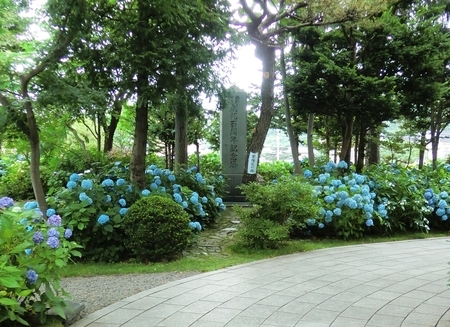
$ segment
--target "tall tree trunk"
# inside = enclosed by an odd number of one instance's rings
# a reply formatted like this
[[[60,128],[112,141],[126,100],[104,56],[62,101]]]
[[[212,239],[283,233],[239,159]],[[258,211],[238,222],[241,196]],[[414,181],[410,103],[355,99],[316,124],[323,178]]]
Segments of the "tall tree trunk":
[[[313,144],[313,140],[314,120],[314,113],[310,113],[308,116],[307,137],[308,157],[308,162],[310,167],[313,167],[315,164],[314,148]]]
[[[118,125],[122,110],[122,106],[123,104],[122,100],[115,100],[113,104],[113,111],[111,115],[111,120],[109,125],[104,128],[105,137],[103,150],[105,153],[111,151],[113,147],[114,135]]]
[[[256,174],[248,174],[247,170],[250,153],[256,153],[258,156],[258,163],[267,133],[269,129],[272,117],[274,101],[275,66],[275,48],[260,43],[256,43],[256,56],[262,60],[263,72],[263,76],[261,90],[261,111],[256,128],[249,143],[245,163],[245,168],[242,181],[244,184],[251,182],[256,181]]]
[[[147,148],[148,120],[148,116],[149,106],[147,97],[144,94],[144,90],[148,83],[148,73],[138,74],[138,83],[136,112],[135,123],[134,141],[132,149],[132,153],[130,163],[130,179],[132,183],[141,188],[145,188],[146,183],[145,172],[145,159]]]
[[[184,102],[180,102],[176,109],[175,122],[175,169],[182,166],[187,166],[188,162],[188,152],[187,150],[188,146],[188,142],[187,138],[188,134],[187,117],[187,108]]]
[[[426,147],[426,131],[422,131],[421,134],[420,140],[419,159],[419,163],[418,165],[419,169],[422,169],[424,164],[424,159]]]
[[[28,138],[29,138],[31,154],[30,171],[30,175],[33,188],[34,195],[40,209],[44,216],[45,217],[47,209],[47,204],[44,190],[42,182],[40,176],[40,145],[38,129],[32,105],[28,93],[28,83],[22,83],[21,91],[25,104],[27,120],[29,128],[29,133]]]
[[[363,169],[364,165],[365,157],[365,151],[367,143],[366,132],[367,134],[367,129],[365,128],[365,124],[361,123],[361,127],[359,135],[358,149],[358,153],[356,163],[356,171],[357,173],[361,173]]]
[[[290,106],[288,94],[286,88],[287,79],[286,76],[286,65],[285,60],[284,49],[282,46],[281,49],[280,68],[281,72],[283,89],[283,94],[285,109],[285,118],[287,131],[290,143],[291,150],[294,166],[294,174],[301,174],[301,167],[300,163],[299,158],[298,146],[296,137],[295,137],[292,125],[290,110]]]
[[[346,116],[342,126],[342,144],[340,156],[340,160],[347,161],[345,162],[350,163],[351,149],[353,133],[353,127],[354,123],[353,118],[352,116]]]
[[[376,128],[372,128],[369,130],[370,140],[369,138],[368,151],[369,155],[368,156],[368,164],[369,166],[373,164],[379,164],[380,162],[380,149],[379,142],[376,142],[375,139],[379,140],[379,133]]]

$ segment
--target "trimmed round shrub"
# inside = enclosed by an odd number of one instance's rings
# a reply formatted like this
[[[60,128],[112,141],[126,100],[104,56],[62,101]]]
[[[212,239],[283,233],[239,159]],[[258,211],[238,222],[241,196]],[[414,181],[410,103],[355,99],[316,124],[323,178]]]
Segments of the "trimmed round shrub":
[[[158,196],[151,196],[146,198],[142,198],[131,205],[124,218],[122,227],[126,235],[124,243],[127,248],[133,253],[137,260],[147,262],[149,261],[154,262],[174,259],[180,256],[182,252],[188,245],[191,232],[189,225],[190,220],[188,214],[184,211],[182,207],[169,198]]]

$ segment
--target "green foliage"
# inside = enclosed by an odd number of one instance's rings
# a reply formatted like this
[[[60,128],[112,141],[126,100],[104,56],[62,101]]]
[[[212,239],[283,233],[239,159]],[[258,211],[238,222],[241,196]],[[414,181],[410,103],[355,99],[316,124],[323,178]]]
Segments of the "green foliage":
[[[238,235],[247,246],[258,248],[276,248],[284,241],[288,239],[290,234],[295,231],[304,228],[306,220],[316,216],[318,208],[315,204],[316,200],[313,194],[313,188],[309,184],[304,182],[301,178],[289,177],[280,177],[275,183],[264,185],[253,183],[241,186],[243,192],[247,198],[255,207],[249,212],[240,211],[239,214],[243,224],[239,230]]]
[[[65,319],[63,310],[66,306],[66,300],[71,298],[60,286],[60,272],[72,256],[80,256],[80,252],[76,250],[79,246],[75,242],[67,240],[71,234],[58,223],[54,224],[44,221],[41,216],[33,210],[23,210],[19,207],[13,207],[9,209],[0,209],[0,326],[11,326],[14,322],[33,326],[37,325],[36,320],[43,324],[46,320],[46,312],[52,307],[58,315]],[[57,234],[50,243],[50,236],[52,232]],[[41,238],[37,238],[36,234],[40,234]]]
[[[170,199],[160,196],[151,196],[139,200],[130,207],[123,222],[123,227],[126,237],[124,241],[126,247],[135,255],[137,259],[144,262],[170,260],[178,257],[187,246],[191,234],[191,230],[188,225],[190,220],[188,214],[178,205]]]
[[[281,176],[286,176],[292,174],[293,170],[293,164],[288,162],[282,161],[273,161],[271,162],[263,162],[259,164],[258,169],[258,174],[260,174],[266,182],[271,182]]]
[[[197,161],[197,154],[192,154],[189,158],[189,166],[195,166],[199,164],[200,170],[203,173],[205,173],[210,176],[213,175],[220,175],[222,172],[222,168],[220,156],[220,152],[210,152],[212,153],[204,154],[199,156],[199,163]]]
[[[8,196],[17,200],[24,200],[33,199],[34,197],[33,189],[31,184],[29,164],[25,161],[20,161],[17,160],[13,161],[9,161],[9,165],[5,166],[5,173],[0,179],[0,196]]]

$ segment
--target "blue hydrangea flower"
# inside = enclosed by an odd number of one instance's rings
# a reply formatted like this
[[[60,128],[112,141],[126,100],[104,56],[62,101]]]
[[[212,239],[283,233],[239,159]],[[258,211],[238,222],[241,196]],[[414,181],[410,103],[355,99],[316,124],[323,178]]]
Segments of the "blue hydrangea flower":
[[[74,173],[70,175],[69,180],[69,181],[76,182],[80,179],[80,176],[78,174]]]
[[[174,199],[176,203],[180,203],[184,200],[183,199],[180,194],[181,193],[174,193],[173,195],[173,199]]]
[[[122,198],[120,199],[118,200],[120,201],[118,201],[121,206],[124,207],[126,206],[126,200]]]
[[[218,196],[215,200],[217,204],[222,204],[223,202],[223,200],[219,197]]]
[[[204,182],[203,179],[202,175],[200,173],[196,173],[196,180],[198,183],[202,183]]]
[[[130,185],[128,185],[126,189],[126,192],[131,193],[132,191],[132,186]]]
[[[323,174],[319,175],[318,181],[322,184],[326,183],[327,179],[328,178],[324,175]]]
[[[27,218],[23,218],[21,219],[20,219],[19,223],[23,225],[26,225],[28,222]]]
[[[70,229],[65,229],[64,233],[64,237],[67,239],[69,239],[72,235],[72,230]]]
[[[58,237],[60,233],[59,232],[59,231],[54,228],[50,228],[47,232],[48,237]]]
[[[159,192],[164,193],[166,193],[166,189],[163,185],[162,188],[161,186]]]
[[[153,164],[149,166],[150,171],[151,170],[155,170],[156,168],[157,167]]]
[[[194,195],[190,197],[190,202],[194,203],[195,204],[199,203],[198,202],[198,196],[194,196]]]
[[[26,255],[31,255],[32,253],[32,249],[28,249],[30,248],[26,249],[24,250],[26,251],[24,251]]]
[[[70,189],[74,189],[77,185],[78,184],[74,181],[69,181],[66,185],[67,188]]]
[[[305,170],[303,174],[305,178],[311,178],[313,175],[312,171],[308,169],[306,170]]]
[[[436,211],[436,215],[439,216],[443,216],[446,212],[447,211],[443,208],[438,208]]]
[[[126,182],[124,179],[120,178],[116,181],[116,185],[119,186],[121,186],[125,184]]]
[[[141,193],[143,196],[147,196],[150,195],[151,192],[149,190],[145,189],[144,190],[143,189]]]
[[[84,189],[91,190],[93,188],[93,184],[92,180],[88,179],[81,181],[81,187]]]
[[[333,210],[333,214],[337,216],[340,216],[342,214],[342,210],[340,208],[336,208]]]
[[[383,209],[384,210],[379,210],[378,212],[381,217],[383,218],[387,218],[387,210]]]
[[[109,203],[110,201],[111,203],[111,196],[110,195],[106,195],[105,200],[105,202]]]
[[[313,218],[308,218],[306,222],[308,226],[314,226],[316,222],[317,221]]]
[[[24,204],[24,209],[27,210],[32,210],[37,208],[38,206],[37,202],[35,201],[29,201]]]
[[[175,175],[171,174],[169,176],[168,174],[168,179],[170,182],[174,182],[176,179]]]
[[[432,199],[434,194],[432,190],[429,189],[425,191],[424,194],[425,199],[428,200]]]
[[[61,217],[59,215],[55,215],[55,214],[51,216],[50,216],[47,221],[48,225],[55,226],[61,226]]]
[[[53,249],[55,249],[59,247],[59,240],[56,236],[52,236],[48,238],[47,242],[46,242],[49,247]]]
[[[219,205],[219,209],[222,211],[226,210],[226,205],[224,203],[220,203]]]
[[[41,231],[36,231],[33,236],[32,239],[35,244],[39,244],[43,242],[44,241],[44,237]]]
[[[90,197],[84,192],[83,192],[79,194],[79,199],[80,201],[84,201],[88,199]]]
[[[344,169],[348,169],[348,165],[345,161],[341,161],[337,164],[337,168]]]
[[[442,215],[441,218],[442,221],[447,221],[448,217],[447,215]]]
[[[52,217],[50,216],[55,215],[56,212],[55,209],[49,208],[48,210],[47,208],[46,215],[48,217]]]
[[[5,209],[10,207],[14,205],[14,202],[12,198],[6,196],[1,198],[0,199],[0,208],[1,208]]]
[[[33,230],[33,226],[29,225],[25,228],[27,230],[25,231],[29,231],[28,232],[32,230]]]
[[[189,226],[192,230],[196,230],[201,231],[202,229],[202,227],[200,223],[198,222],[189,222]]]
[[[112,180],[108,178],[109,179],[106,179],[100,184],[104,187],[113,187],[115,185],[113,180]]]
[[[367,212],[372,213],[373,211],[373,205],[367,204],[365,204],[363,208],[364,211]]]
[[[29,269],[26,273],[26,279],[28,284],[32,284],[36,283],[37,279],[38,279],[38,275],[35,270],[31,269]]]
[[[374,226],[373,220],[371,219],[367,219],[366,222],[366,226],[369,227]]]
[[[155,182],[156,185],[159,186],[163,183],[162,182],[160,179],[156,179]]]
[[[182,203],[181,203],[183,207],[183,209],[189,208],[188,207],[188,203],[186,201],[182,201]]]
[[[439,200],[438,205],[437,203],[438,208],[443,208],[443,209],[447,207],[447,202],[444,200]]]
[[[99,216],[97,221],[98,221],[99,224],[102,225],[106,224],[110,219],[108,215],[104,214],[103,214]]]
[[[153,175],[159,176],[163,175],[163,173],[162,169],[158,168],[155,168],[153,172]]]
[[[319,230],[320,229],[324,228],[324,224],[323,223],[319,223],[318,226]]]
[[[439,195],[441,199],[447,199],[449,195],[448,194],[446,191],[444,191],[439,194]]]
[[[208,203],[208,198],[205,196],[203,196],[201,202],[204,204]]]
[[[151,190],[157,190],[158,189],[158,185],[155,183],[151,183],[150,186]]]
[[[330,195],[328,195],[324,197],[324,200],[326,203],[330,203],[329,204],[334,202],[334,197]]]
[[[349,198],[345,200],[345,204],[350,208],[352,209],[356,209],[358,207],[358,203],[352,198]]]
[[[128,208],[121,208],[119,211],[120,215],[125,215],[128,210]]]

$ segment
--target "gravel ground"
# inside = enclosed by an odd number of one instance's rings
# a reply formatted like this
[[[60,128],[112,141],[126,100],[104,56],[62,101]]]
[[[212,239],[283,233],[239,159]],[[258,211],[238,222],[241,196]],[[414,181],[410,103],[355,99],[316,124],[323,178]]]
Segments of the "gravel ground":
[[[86,307],[82,315],[84,316],[116,302],[127,297],[169,282],[189,277],[200,273],[197,272],[170,272],[168,273],[136,274],[99,276],[89,277],[75,277],[63,278],[61,282],[61,286],[72,295],[72,301],[84,304]]]

